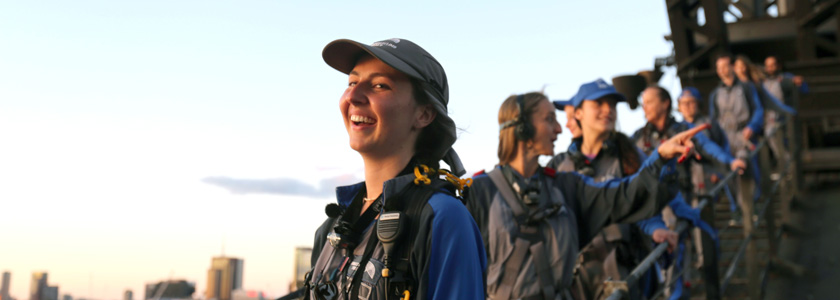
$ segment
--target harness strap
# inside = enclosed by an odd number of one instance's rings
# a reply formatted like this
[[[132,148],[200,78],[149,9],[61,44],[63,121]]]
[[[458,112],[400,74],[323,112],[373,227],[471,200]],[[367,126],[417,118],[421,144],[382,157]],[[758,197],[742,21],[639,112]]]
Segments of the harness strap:
[[[545,244],[541,241],[531,244],[530,250],[532,254],[539,279],[540,284],[543,297],[546,300],[550,300],[554,298],[555,293],[553,278],[544,245]]]
[[[539,225],[533,226],[527,225],[528,214],[525,207],[520,204],[519,198],[513,191],[508,181],[499,168],[487,173],[496,186],[504,199],[513,212],[519,226],[520,231],[516,239],[512,256],[504,264],[504,275],[496,291],[497,299],[505,300],[511,299],[513,287],[529,250],[533,258],[539,281],[542,298],[546,300],[553,299],[556,293],[553,276],[543,240],[542,232]]]
[[[487,174],[498,189],[504,199],[513,212],[515,217],[520,224],[524,223],[527,214],[524,207],[520,203],[518,200],[519,198],[510,187],[510,183],[504,177],[500,169],[495,169]]]
[[[504,274],[502,280],[499,285],[496,293],[497,299],[504,300],[511,299],[513,286],[521,268],[525,258],[525,256],[529,248],[530,242],[521,238],[517,238],[514,247],[514,251],[511,257],[504,263]]]
[[[359,299],[359,290],[361,285],[362,277],[364,273],[366,267],[379,240],[377,236],[374,231],[370,236],[364,252],[362,257],[352,279],[349,283],[348,290],[349,288],[349,293],[345,293],[345,295],[349,295],[349,299]],[[373,227],[371,230],[375,230]]]

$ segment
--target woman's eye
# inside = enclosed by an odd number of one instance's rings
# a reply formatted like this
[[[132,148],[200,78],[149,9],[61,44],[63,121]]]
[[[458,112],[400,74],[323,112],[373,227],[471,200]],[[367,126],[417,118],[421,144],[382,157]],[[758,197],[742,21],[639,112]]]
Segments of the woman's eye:
[[[378,84],[374,84],[373,87],[377,89],[387,89],[389,88],[388,85],[384,84],[380,84],[382,83]]]
[[[348,87],[352,87],[356,85],[358,83],[356,82],[349,82],[348,85]]]

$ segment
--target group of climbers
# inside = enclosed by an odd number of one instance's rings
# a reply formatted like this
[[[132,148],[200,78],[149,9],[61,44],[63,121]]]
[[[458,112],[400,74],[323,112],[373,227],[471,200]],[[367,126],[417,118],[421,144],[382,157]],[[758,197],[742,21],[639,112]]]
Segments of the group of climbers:
[[[744,172],[735,188],[739,203],[751,198],[759,166],[745,155],[769,124],[794,111],[788,97],[791,87],[802,86],[801,78],[779,74],[776,58],[768,58],[765,76],[751,74],[749,61],[723,56],[716,62],[721,84],[710,94],[708,118],[698,112],[704,100],[696,88],[686,87],[677,100],[682,122],[672,117],[672,99],[668,91],[655,85],[645,89],[641,97],[647,123],[630,137],[615,130],[617,103],[627,100],[603,79],[582,84],[572,99],[552,101],[540,91],[510,96],[503,101],[498,114],[499,134],[497,167],[462,180],[465,170],[451,145],[456,141],[455,122],[448,116],[449,86],[443,67],[426,50],[406,39],[386,39],[369,45],[349,40],[333,40],[321,53],[326,64],[348,75],[348,86],[338,103],[351,146],[364,160],[364,182],[337,188],[337,203],[327,206],[328,220],[316,231],[311,269],[306,278],[305,299],[594,299],[608,296],[602,282],[624,278],[655,243],[669,243],[670,260],[658,263],[660,270],[682,266],[684,237],[673,231],[677,218],[687,219],[705,235],[714,239],[714,229],[701,221],[691,203],[727,169]],[[661,281],[660,272],[652,272],[637,286],[628,287],[631,298],[649,297]],[[556,111],[564,112],[573,139],[567,151],[557,154],[553,146],[562,129]],[[783,140],[772,155],[786,157]],[[544,168],[538,163],[539,156],[554,156]],[[669,292],[672,298],[682,295],[678,285]],[[777,114],[765,117],[768,106]],[[440,168],[443,160],[450,170]]]

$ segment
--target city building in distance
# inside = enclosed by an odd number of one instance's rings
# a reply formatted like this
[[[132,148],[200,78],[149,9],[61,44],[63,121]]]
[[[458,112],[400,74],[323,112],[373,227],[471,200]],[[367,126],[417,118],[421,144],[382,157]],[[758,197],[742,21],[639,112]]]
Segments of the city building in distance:
[[[211,266],[208,272],[207,287],[205,297],[208,300],[232,300],[232,291],[242,288],[243,259],[222,256],[212,258]]]
[[[296,247],[294,254],[294,271],[293,280],[290,285],[289,289],[290,293],[302,288],[303,288],[305,280],[305,276],[308,271],[309,273],[311,262],[312,248],[308,247]]]
[[[155,283],[146,284],[144,299],[166,300],[192,299],[192,296],[195,291],[195,283],[184,280],[168,280]]]
[[[9,292],[11,276],[11,273],[7,271],[4,271],[2,275],[2,285],[0,285],[0,300],[11,300],[10,292]]]
[[[33,272],[32,277],[30,288],[30,300],[58,300],[59,294],[57,286],[48,286],[48,272]]]

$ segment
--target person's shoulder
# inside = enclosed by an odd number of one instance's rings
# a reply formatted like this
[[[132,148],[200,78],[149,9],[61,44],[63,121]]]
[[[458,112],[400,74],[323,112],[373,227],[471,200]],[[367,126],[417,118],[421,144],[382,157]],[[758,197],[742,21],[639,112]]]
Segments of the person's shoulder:
[[[749,93],[744,96],[751,97],[750,93],[755,92],[760,94],[761,93],[761,89],[757,88],[757,87],[753,82],[749,81],[739,81],[739,84],[740,82],[742,88],[746,89]]]
[[[473,178],[473,180],[480,178],[487,177],[487,171],[483,169],[479,171],[474,173],[471,178]]]
[[[464,206],[462,202],[457,198],[450,193],[442,192],[436,192],[430,197],[427,204],[433,207],[437,206],[441,208],[455,208]]]
[[[637,140],[642,137],[643,133],[644,135],[644,130],[645,126],[643,126],[638,129],[634,131],[634,133],[629,137],[633,140]]]
[[[448,193],[439,192],[432,195],[427,204],[427,207],[431,209],[433,219],[434,227],[444,226],[444,228],[452,226],[465,225],[472,222],[472,217],[463,202]]]
[[[546,167],[554,169],[558,169],[560,165],[568,159],[568,153],[566,152],[561,152],[563,153],[559,153],[551,158],[546,164]]]
[[[472,184],[470,188],[487,186],[486,185],[491,182],[491,180],[489,176],[488,175],[489,171],[482,170],[473,174],[471,178],[472,182]]]

